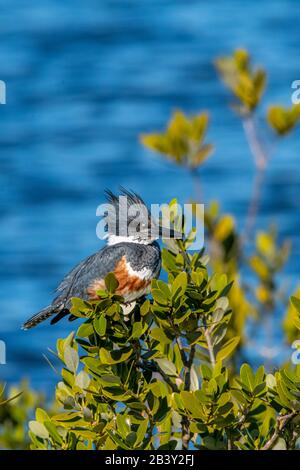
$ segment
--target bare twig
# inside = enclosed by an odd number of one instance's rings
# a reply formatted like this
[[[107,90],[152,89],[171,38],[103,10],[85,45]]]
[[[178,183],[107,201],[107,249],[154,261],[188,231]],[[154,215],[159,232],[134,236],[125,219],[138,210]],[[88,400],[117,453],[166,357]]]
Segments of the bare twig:
[[[186,365],[185,378],[185,382],[184,389],[188,391],[190,390],[191,382],[191,367],[192,367],[195,355],[196,346],[194,343],[191,347],[189,358]]]
[[[264,178],[269,156],[264,146],[259,138],[253,116],[251,115],[244,119],[243,124],[245,133],[251,152],[254,158],[256,168],[256,172],[253,192],[248,211],[245,227],[244,236],[244,240],[247,241],[251,235],[255,223],[259,208]]]
[[[184,367],[188,366],[187,365],[188,360],[182,345],[179,337],[176,337],[176,342],[178,346],[178,347],[181,357]]]
[[[276,427],[274,432],[270,439],[267,442],[262,448],[261,450],[271,450],[274,445],[282,432],[287,425],[291,420],[295,416],[300,412],[294,411],[290,413],[289,414],[277,417]]]
[[[192,345],[190,351],[190,353],[185,365],[185,375],[184,388],[185,392],[190,390],[191,382],[191,368],[193,364],[194,358],[195,357],[196,345]],[[182,447],[184,450],[188,450],[191,437],[190,428],[190,422],[187,416],[186,416],[182,418]]]
[[[262,192],[263,185],[265,177],[265,168],[257,168],[254,181],[253,192],[252,196],[248,210],[245,227],[244,234],[244,239],[247,241],[251,236],[259,210]]]
[[[143,362],[142,365],[143,368],[148,369],[149,369],[158,373],[162,376],[165,381],[170,387],[174,393],[179,393],[179,390],[176,384],[172,382],[172,381],[170,378],[162,369],[156,362],[148,363]]]
[[[251,151],[255,161],[256,167],[261,169],[266,167],[269,157],[257,134],[257,131],[254,119],[252,114],[243,120],[243,125],[246,137]]]
[[[205,336],[209,354],[210,360],[212,366],[215,367],[216,363],[216,361],[213,346],[211,340],[211,338],[209,328],[205,327],[204,332],[204,336]]]

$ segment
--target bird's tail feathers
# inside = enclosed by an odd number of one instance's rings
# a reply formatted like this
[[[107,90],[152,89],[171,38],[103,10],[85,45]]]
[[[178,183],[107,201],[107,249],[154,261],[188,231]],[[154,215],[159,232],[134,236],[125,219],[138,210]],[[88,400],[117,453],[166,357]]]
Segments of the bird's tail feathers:
[[[48,318],[54,314],[59,312],[61,308],[61,306],[57,305],[50,305],[42,310],[31,317],[23,324],[22,329],[27,330],[33,327],[34,327]]]

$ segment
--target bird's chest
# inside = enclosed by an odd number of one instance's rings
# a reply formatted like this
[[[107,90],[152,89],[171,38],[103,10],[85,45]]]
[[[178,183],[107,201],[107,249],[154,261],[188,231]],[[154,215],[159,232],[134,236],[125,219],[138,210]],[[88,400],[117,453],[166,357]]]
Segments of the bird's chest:
[[[125,302],[129,302],[149,293],[150,291],[152,279],[158,277],[160,270],[160,258],[155,259],[146,254],[143,259],[143,253],[140,254],[138,253],[127,255],[123,255],[121,259],[117,262],[113,271],[118,283],[116,293],[124,298]],[[98,297],[97,291],[106,289],[104,279],[95,279],[88,288],[88,294],[91,299],[97,299]]]
[[[115,271],[115,275],[119,283],[117,291],[127,302],[146,294],[150,292],[151,282],[153,278],[157,275],[156,268],[154,265],[135,265],[128,259],[124,256],[121,261],[116,267]]]

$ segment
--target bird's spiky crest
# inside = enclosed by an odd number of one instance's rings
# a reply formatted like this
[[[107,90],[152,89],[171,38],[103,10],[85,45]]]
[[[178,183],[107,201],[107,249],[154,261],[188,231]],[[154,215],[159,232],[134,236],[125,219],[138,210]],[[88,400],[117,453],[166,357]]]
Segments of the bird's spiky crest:
[[[120,196],[125,196],[127,199],[128,209],[131,205],[136,204],[140,204],[147,208],[146,204],[143,200],[136,192],[127,190],[123,187],[120,187],[120,195],[118,195],[114,194],[111,190],[107,189],[104,191],[107,199],[108,203],[114,205],[117,210],[119,207],[120,200]]]
[[[105,190],[105,194],[108,202],[106,214],[105,216],[107,224],[108,239],[112,236],[123,237],[130,237],[126,230],[135,219],[138,212],[142,213],[145,224],[151,226],[151,215],[144,201],[136,192],[128,190],[120,186],[120,194],[118,195],[114,194],[111,190]],[[147,238],[145,230],[144,232],[143,239]],[[137,236],[138,240],[141,237]],[[130,236],[131,240],[132,236]]]

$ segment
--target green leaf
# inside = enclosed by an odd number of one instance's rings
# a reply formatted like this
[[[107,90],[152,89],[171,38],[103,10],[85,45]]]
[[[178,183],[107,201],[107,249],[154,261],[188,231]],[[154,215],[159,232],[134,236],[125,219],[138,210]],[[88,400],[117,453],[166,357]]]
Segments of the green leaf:
[[[279,374],[277,377],[277,389],[280,399],[284,405],[285,406],[289,409],[293,409],[294,407],[295,398],[289,390],[282,379],[282,378]]]
[[[158,289],[152,288],[151,292],[154,300],[156,300],[154,301],[160,305],[168,305],[168,300],[162,291]]]
[[[187,286],[187,276],[186,272],[181,272],[181,273],[177,275],[173,282],[171,290],[172,294],[172,299],[174,300],[185,293]]]
[[[204,414],[201,405],[201,404],[192,392],[183,391],[179,393],[184,406],[191,414],[194,418],[202,418],[203,420]]]
[[[253,395],[256,396],[260,396],[260,397],[265,394],[264,393],[266,390],[266,385],[265,383],[261,383],[257,385],[256,385],[253,391]]]
[[[277,382],[275,376],[272,374],[267,374],[266,377],[266,384],[269,389],[275,389]]]
[[[142,322],[135,322],[133,325],[131,338],[134,339],[138,339],[142,336],[143,330],[143,326]]]
[[[111,272],[110,274],[109,272],[105,278],[105,285],[108,292],[113,293],[116,291],[119,285],[119,283],[115,276],[115,274]]]
[[[29,421],[29,427],[30,431],[34,433],[37,436],[43,439],[48,439],[49,437],[49,433],[46,427],[42,423],[35,421]]]
[[[296,125],[300,119],[300,105],[296,104],[290,108],[286,108],[282,106],[278,105],[274,105],[269,107],[267,115],[267,118],[270,125],[281,137],[289,133]]]
[[[255,376],[255,384],[258,385],[264,381],[265,373],[264,367],[262,364],[257,370]]]
[[[36,421],[37,421],[43,424],[45,421],[49,421],[50,419],[47,413],[43,409],[39,408],[37,408],[36,411]]]
[[[169,299],[171,295],[171,293],[168,285],[164,282],[160,280],[154,279],[152,282],[152,284],[153,288],[157,289],[163,293],[164,298]]]
[[[104,315],[100,315],[100,316],[95,318],[93,321],[93,325],[95,330],[100,337],[103,336],[105,336],[107,325],[107,321]]]
[[[130,432],[130,417],[126,415],[120,414],[119,413],[116,417],[117,423],[117,429],[122,438],[125,439],[127,434]]]
[[[190,373],[190,391],[195,391],[199,389],[199,380],[198,375],[196,370],[195,365],[192,365]]]
[[[291,297],[291,302],[294,307],[295,307],[299,314],[300,314],[300,299],[294,296]]]
[[[104,382],[104,385],[110,384],[108,385],[115,384],[119,385],[121,382],[121,381],[120,377],[114,375],[108,374],[104,374],[102,375],[101,376],[101,382]]]
[[[69,412],[65,413],[62,413],[52,416],[52,421],[63,423],[67,422],[68,423],[71,425],[74,423],[78,424],[79,421],[83,421],[82,422],[84,421],[82,420],[79,412]]]
[[[103,364],[115,364],[123,362],[127,360],[132,355],[133,351],[131,348],[124,348],[122,349],[109,351],[103,348],[100,348],[100,359]]]
[[[132,409],[141,411],[146,409],[146,405],[140,402],[134,401],[130,401],[132,402],[128,402],[127,405],[129,407]]]
[[[74,297],[72,297],[71,302],[72,302],[72,306],[71,310],[70,310],[72,314],[82,318],[85,318],[86,316],[85,314],[90,311],[90,306],[87,302],[80,298]]]
[[[84,407],[83,410],[83,417],[85,421],[89,422],[93,421],[93,414],[91,410],[87,407]]]
[[[232,281],[228,284],[227,284],[220,294],[220,298],[222,297],[226,297],[230,291],[233,285],[234,281]]]
[[[141,141],[143,145],[151,149],[160,153],[168,153],[168,144],[167,139],[164,135],[156,134],[151,134],[147,135],[142,135],[141,137]]]
[[[107,433],[115,444],[121,448],[122,449],[127,450],[131,450],[131,447],[121,439],[120,438],[117,434],[112,432],[113,431],[107,431]]]
[[[68,369],[74,373],[76,373],[79,363],[79,359],[77,351],[70,346],[66,345],[64,349],[64,361]]]
[[[172,342],[172,338],[169,338],[166,333],[162,328],[156,327],[152,329],[150,333],[151,337],[158,341],[162,344],[169,344]]]
[[[241,380],[247,391],[253,392],[255,385],[255,377],[253,372],[250,366],[246,363],[242,365],[240,371],[240,376]]]
[[[239,343],[240,341],[240,337],[238,336],[236,336],[227,341],[218,352],[216,356],[216,360],[219,361],[221,361],[225,359],[231,355]]]
[[[274,238],[270,233],[262,232],[258,232],[256,240],[256,244],[258,249],[265,257],[269,257],[273,256],[276,246],[275,248]]]
[[[159,446],[157,450],[175,450],[178,443],[178,441],[173,439],[164,444],[160,446]]]
[[[0,405],[4,405],[13,401],[23,394],[23,392],[19,392],[19,393],[15,395],[12,397],[6,399],[2,401],[0,401]]]
[[[172,376],[177,376],[177,373],[175,365],[169,360],[166,358],[156,358],[155,360],[159,366],[167,375]]]
[[[272,450],[287,450],[287,445],[284,439],[280,437],[279,437],[276,442],[274,446],[273,445]]]
[[[76,377],[75,382],[76,385],[82,389],[87,389],[90,383],[90,378],[86,371],[81,370],[79,373]]]
[[[141,305],[140,310],[141,317],[142,316],[148,315],[146,314],[149,313],[151,305],[149,300],[148,299]]]
[[[86,338],[93,334],[93,324],[89,322],[85,322],[87,323],[83,323],[78,329],[77,332],[77,336],[79,337]]]
[[[58,444],[61,445],[63,444],[63,440],[59,433],[58,432],[55,425],[49,420],[50,421],[45,421],[44,424],[45,427],[49,433],[50,437]]]

